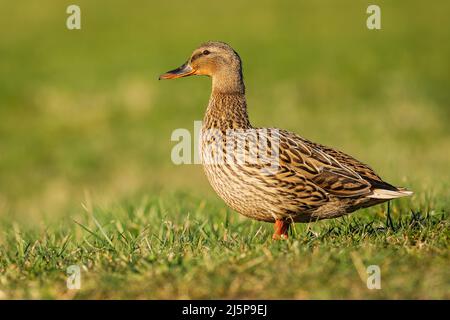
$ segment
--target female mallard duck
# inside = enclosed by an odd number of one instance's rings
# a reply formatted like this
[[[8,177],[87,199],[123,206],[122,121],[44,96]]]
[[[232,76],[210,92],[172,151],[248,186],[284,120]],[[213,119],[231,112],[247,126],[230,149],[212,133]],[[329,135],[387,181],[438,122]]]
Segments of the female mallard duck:
[[[275,223],[274,239],[287,238],[290,222],[305,222],[342,216],[358,209],[378,204],[392,199],[412,195],[411,191],[395,187],[384,181],[369,167],[343,152],[307,140],[291,132],[273,128],[252,128],[248,117],[240,56],[228,44],[221,42],[207,42],[194,51],[188,61],[178,68],[161,75],[159,79],[171,79],[194,75],[206,75],[212,77],[212,91],[204,119],[201,134],[201,158],[205,173],[210,183],[219,196],[232,208],[245,216],[255,219]]]

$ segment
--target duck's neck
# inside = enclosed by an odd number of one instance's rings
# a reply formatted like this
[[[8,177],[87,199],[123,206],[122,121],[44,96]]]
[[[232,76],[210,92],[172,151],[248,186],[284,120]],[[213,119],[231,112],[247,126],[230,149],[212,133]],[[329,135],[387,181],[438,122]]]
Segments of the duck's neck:
[[[230,66],[230,69],[226,69],[222,71],[217,71],[212,77],[212,94],[240,94],[245,95],[245,87],[243,79],[242,70],[239,64],[238,66]]]
[[[219,75],[212,76],[212,91],[206,112],[203,125],[204,128],[209,129],[215,128],[220,130],[235,129],[247,129],[252,128],[248,117],[245,93],[245,88],[241,72],[234,73],[230,73],[223,76]]]
[[[246,100],[244,94],[220,94],[213,91],[211,95],[204,119],[203,123],[203,127],[207,129],[218,129],[222,130],[233,129],[247,129],[251,128],[247,112]]]

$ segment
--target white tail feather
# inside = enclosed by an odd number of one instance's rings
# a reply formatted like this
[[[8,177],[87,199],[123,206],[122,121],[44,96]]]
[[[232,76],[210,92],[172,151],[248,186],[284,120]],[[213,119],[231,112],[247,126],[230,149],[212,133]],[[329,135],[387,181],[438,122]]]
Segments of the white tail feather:
[[[404,190],[400,190],[396,191],[381,189],[374,189],[372,194],[367,196],[368,198],[381,199],[393,199],[407,196],[411,196],[413,193],[412,191]]]

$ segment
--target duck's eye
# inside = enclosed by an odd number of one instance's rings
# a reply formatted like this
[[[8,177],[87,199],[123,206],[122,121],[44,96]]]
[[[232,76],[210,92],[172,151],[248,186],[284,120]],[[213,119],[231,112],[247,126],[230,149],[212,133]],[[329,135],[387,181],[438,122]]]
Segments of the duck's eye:
[[[210,51],[209,50],[205,50],[201,53],[204,55],[206,55],[210,54]]]

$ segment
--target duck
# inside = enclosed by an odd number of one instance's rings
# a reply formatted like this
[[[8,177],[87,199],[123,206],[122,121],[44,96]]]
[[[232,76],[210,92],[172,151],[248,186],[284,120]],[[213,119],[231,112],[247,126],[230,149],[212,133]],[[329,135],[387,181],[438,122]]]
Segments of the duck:
[[[293,132],[276,128],[258,128],[251,125],[248,114],[241,59],[238,53],[227,43],[218,41],[209,41],[202,44],[194,50],[186,62],[179,67],[160,75],[159,80],[181,78],[195,75],[211,77],[212,81],[212,89],[202,124],[200,138],[200,159],[208,181],[214,190],[230,208],[249,218],[274,224],[273,240],[287,239],[293,222],[306,223],[326,219],[341,217],[362,208],[367,208],[394,199],[412,195],[413,192],[386,182],[369,166],[342,151],[308,140]]]

